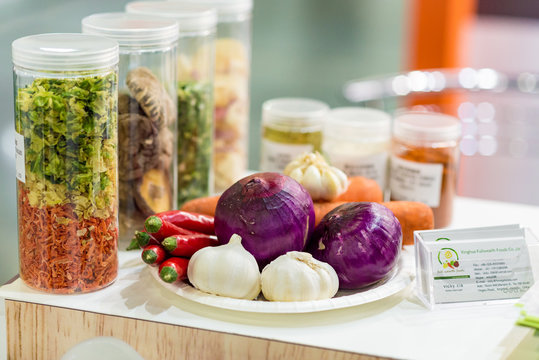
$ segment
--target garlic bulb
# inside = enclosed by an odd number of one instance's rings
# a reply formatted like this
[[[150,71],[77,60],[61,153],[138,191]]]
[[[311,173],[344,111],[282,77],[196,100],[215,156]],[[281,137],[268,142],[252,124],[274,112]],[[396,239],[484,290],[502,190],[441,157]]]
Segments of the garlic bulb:
[[[284,173],[297,181],[309,192],[314,202],[320,200],[331,201],[345,191],[348,186],[348,180],[346,174],[340,170],[328,164],[324,158],[317,152],[313,153],[306,153],[295,159],[286,166]]]
[[[229,243],[214,247],[206,247],[199,250],[191,257],[188,267],[187,275],[190,282],[198,289],[205,292],[217,295],[242,299],[253,299],[257,297],[261,289],[259,268],[254,256],[244,249],[241,243],[242,238],[235,233],[230,239]]]
[[[261,275],[262,293],[267,300],[274,301],[305,301],[331,298],[335,295],[339,287],[339,281],[336,271],[328,264],[313,258],[311,254],[305,252],[291,251],[279,257],[264,267]]]

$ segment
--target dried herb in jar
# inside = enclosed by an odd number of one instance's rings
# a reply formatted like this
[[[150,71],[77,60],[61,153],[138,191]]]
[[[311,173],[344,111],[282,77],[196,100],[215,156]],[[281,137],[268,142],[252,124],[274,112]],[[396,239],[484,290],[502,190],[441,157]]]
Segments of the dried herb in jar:
[[[207,196],[210,190],[212,156],[213,118],[209,100],[211,90],[207,85],[193,82],[181,82],[178,88],[178,207],[187,201],[198,197]]]

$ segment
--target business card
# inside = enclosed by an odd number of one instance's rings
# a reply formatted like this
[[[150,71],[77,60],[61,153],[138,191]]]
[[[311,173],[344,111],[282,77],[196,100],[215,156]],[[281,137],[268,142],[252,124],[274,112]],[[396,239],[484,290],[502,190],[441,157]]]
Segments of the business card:
[[[429,302],[438,304],[471,301],[497,300],[519,298],[535,283],[529,253],[525,230],[517,225],[508,226],[455,230],[437,230],[420,232],[416,232],[416,268],[421,282],[420,286],[424,296]]]

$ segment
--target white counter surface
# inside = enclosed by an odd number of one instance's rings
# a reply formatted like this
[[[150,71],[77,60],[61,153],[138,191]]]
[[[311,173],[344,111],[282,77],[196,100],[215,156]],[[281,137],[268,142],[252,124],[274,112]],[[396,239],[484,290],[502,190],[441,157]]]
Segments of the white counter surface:
[[[526,329],[514,326],[518,312],[511,301],[503,303],[487,303],[455,306],[429,310],[420,303],[413,293],[413,284],[397,294],[375,302],[343,309],[303,314],[258,314],[219,309],[189,301],[167,291],[145,270],[146,266],[140,261],[138,252],[120,252],[121,269],[117,281],[108,288],[93,293],[80,295],[52,295],[36,292],[25,286],[20,279],[0,288],[0,298],[24,301],[192,327],[346,351],[394,358],[417,359],[502,359],[516,346]],[[455,213],[452,227],[471,227],[517,223],[530,228],[535,234],[539,234],[539,207],[487,201],[467,198],[458,198],[455,204]],[[0,358],[6,358],[4,301],[0,301]],[[408,248],[403,255],[412,261],[412,253]]]

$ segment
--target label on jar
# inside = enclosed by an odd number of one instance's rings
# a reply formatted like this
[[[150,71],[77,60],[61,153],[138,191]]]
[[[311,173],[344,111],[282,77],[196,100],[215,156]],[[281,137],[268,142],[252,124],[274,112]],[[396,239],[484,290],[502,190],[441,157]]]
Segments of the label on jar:
[[[396,200],[423,202],[432,207],[438,207],[440,202],[441,189],[443,172],[443,164],[422,163],[402,159],[392,155],[391,160],[390,183],[391,199]]]
[[[16,169],[16,178],[21,182],[25,183],[25,155],[24,136],[16,132],[15,133],[15,147]]]
[[[330,159],[331,165],[345,172],[349,176],[361,176],[375,180],[383,190],[386,186],[386,180],[388,156],[387,152],[383,152],[365,156],[337,154],[330,154]]]
[[[277,172],[282,172],[288,163],[290,163],[293,159],[306,152],[312,152],[315,147],[311,144],[286,144],[275,142],[265,139],[262,140],[260,171]]]

